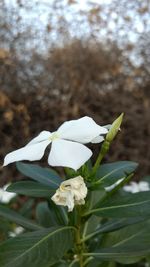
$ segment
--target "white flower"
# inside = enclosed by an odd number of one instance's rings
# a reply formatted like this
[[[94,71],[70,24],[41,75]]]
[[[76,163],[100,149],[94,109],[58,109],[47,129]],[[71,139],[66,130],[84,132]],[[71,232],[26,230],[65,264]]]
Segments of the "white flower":
[[[133,182],[130,183],[130,184],[123,187],[124,191],[128,192],[135,193],[143,191],[148,191],[150,190],[149,183],[145,181],[140,181],[139,183]]]
[[[16,196],[16,193],[13,193],[5,191],[6,189],[9,185],[10,184],[6,184],[4,187],[0,188],[0,202],[3,203],[9,203],[12,198]]]
[[[91,142],[95,142],[97,143],[103,141],[101,134],[105,134],[109,131],[104,127],[102,127],[95,123],[95,121],[91,118],[87,116],[76,120],[72,120],[64,123],[59,127],[57,131],[52,133],[48,131],[43,131],[36,137],[30,141],[27,145],[20,149],[14,151],[6,155],[4,162],[4,167],[10,163],[17,161],[28,160],[30,161],[39,160],[43,157],[46,147],[52,142],[51,149],[48,159],[48,164],[52,166],[56,166],[69,167],[75,170],[79,169],[92,155],[92,151],[83,144]],[[94,141],[96,137],[98,140]]]
[[[76,176],[78,177],[72,178],[61,183],[60,187],[58,188],[56,192],[51,199],[58,205],[67,206],[69,212],[73,210],[75,204],[76,205],[81,205],[85,204],[85,202],[84,198],[86,197],[87,193],[87,188],[84,182],[84,179],[80,176]]]

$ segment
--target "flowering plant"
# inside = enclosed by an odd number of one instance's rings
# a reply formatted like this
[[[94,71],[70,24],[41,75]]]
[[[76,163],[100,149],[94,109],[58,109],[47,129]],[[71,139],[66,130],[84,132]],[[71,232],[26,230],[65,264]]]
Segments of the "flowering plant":
[[[137,163],[128,161],[120,161],[113,163],[108,163],[102,164],[102,160],[108,151],[111,143],[119,131],[122,121],[123,113],[110,125],[104,126],[99,126],[91,117],[84,117],[80,119],[66,122],[60,126],[56,132],[43,131],[22,148],[7,154],[4,160],[4,166],[17,161],[17,169],[24,175],[32,180],[19,181],[8,186],[6,191],[41,199],[34,202],[34,214],[32,214],[32,218],[28,218],[17,212],[8,208],[7,204],[0,204],[0,215],[22,227],[20,231],[16,231],[16,236],[0,243],[0,267],[51,267],[90,267],[117,266],[117,264],[128,264],[149,261],[150,251],[150,194],[149,187],[137,185],[133,195],[131,192],[130,186],[125,184],[129,183],[137,167]],[[50,168],[42,168],[37,165],[19,162],[23,160],[32,161],[42,159],[47,145],[51,145],[51,150],[48,159],[48,165],[64,167],[62,177],[54,170]],[[92,151],[84,144],[93,143],[101,143],[100,152],[94,164],[91,161]],[[141,189],[146,188],[143,193]]]

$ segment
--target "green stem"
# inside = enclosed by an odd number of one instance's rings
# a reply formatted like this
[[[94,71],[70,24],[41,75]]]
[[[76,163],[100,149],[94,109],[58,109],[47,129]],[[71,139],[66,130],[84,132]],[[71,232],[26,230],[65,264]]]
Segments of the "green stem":
[[[103,156],[100,152],[93,168],[92,173],[93,177],[95,175],[100,164],[103,158]]]
[[[110,146],[110,144],[106,139],[102,145],[101,149],[96,161],[92,170],[92,176],[95,176],[98,168],[99,168],[101,162],[104,157],[108,151]]]
[[[81,223],[82,225],[81,218],[81,207],[79,207],[81,206],[77,207],[78,219],[76,227],[77,231],[76,229],[76,235],[75,240],[76,238],[76,244],[75,246],[76,250],[77,258],[79,262],[79,266],[82,267],[84,267],[84,262],[83,253],[85,252],[84,250],[84,246],[85,248],[84,242],[81,242],[82,237],[81,236]]]

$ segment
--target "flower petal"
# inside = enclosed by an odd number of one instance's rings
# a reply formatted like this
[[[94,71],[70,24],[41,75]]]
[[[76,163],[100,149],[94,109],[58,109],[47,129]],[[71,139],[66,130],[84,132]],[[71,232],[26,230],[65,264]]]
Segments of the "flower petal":
[[[92,143],[100,143],[100,142],[104,141],[104,137],[102,136],[98,136],[94,138],[91,142]]]
[[[69,212],[73,210],[75,201],[74,200],[74,196],[72,192],[70,191],[63,191],[63,193],[60,189],[60,187],[56,192],[52,197],[53,198],[51,198],[53,202],[57,205],[66,206],[68,206],[68,210]]]
[[[35,143],[31,145],[27,145],[6,155],[6,157],[4,159],[4,165],[2,166],[5,166],[13,162],[19,161],[26,160],[32,161],[41,159],[43,157],[46,147],[52,142],[49,140],[47,140],[39,143]]]
[[[91,156],[92,154],[91,150],[87,148],[87,147],[81,144],[69,141],[59,139],[52,142],[52,146],[51,151],[49,155],[48,162],[51,166],[56,166],[69,167],[74,169],[75,170],[79,169]]]
[[[57,131],[60,136],[60,138],[78,142],[83,144],[91,142],[94,138],[101,134],[105,134],[109,131],[104,127],[102,127],[95,123],[95,121],[91,118],[86,116],[76,120],[72,120],[64,123],[59,127]]]
[[[43,132],[39,132],[41,133],[36,137],[31,140],[27,145],[27,146],[33,144],[48,140],[50,138],[51,134],[51,132],[47,131],[41,131]]]
[[[104,127],[108,130],[110,130],[110,129],[112,126],[112,124],[108,124],[103,126]]]

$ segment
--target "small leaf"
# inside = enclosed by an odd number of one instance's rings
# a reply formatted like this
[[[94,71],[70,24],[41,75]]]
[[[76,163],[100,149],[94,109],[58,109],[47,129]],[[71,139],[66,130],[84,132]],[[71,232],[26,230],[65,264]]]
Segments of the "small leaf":
[[[48,197],[52,196],[55,192],[55,190],[50,188],[50,186],[43,185],[39,183],[30,181],[20,181],[15,183],[14,183],[9,186],[8,185],[7,191],[12,192],[13,192],[24,195],[28,196],[37,197]]]
[[[32,267],[48,267],[59,261],[67,251],[72,248],[73,244],[73,227],[54,227],[56,228],[51,228],[33,232],[31,233],[23,234],[18,237],[10,239],[0,245],[0,265],[4,267],[21,267],[25,266]]]
[[[54,189],[57,189],[62,181],[62,180],[58,174],[53,170],[49,168],[43,168],[37,165],[33,164],[27,164],[19,162],[17,162],[16,166],[19,171],[26,176],[35,180]]]

